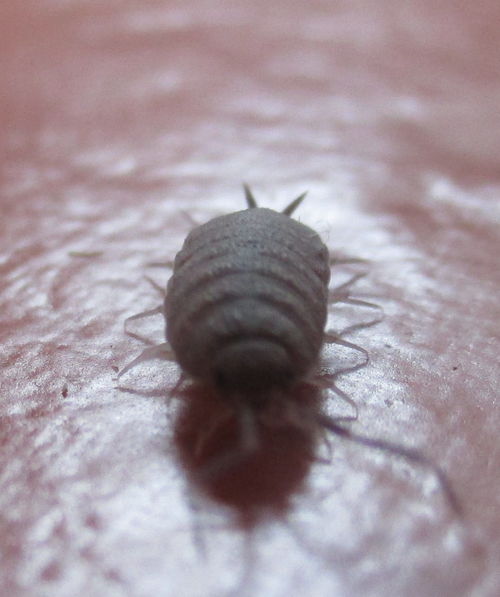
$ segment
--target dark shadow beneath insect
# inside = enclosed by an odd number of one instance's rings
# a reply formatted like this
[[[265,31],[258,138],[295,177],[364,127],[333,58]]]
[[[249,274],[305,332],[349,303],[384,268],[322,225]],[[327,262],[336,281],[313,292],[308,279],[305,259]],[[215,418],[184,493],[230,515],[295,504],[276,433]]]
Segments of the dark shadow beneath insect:
[[[240,426],[234,412],[216,393],[204,387],[192,385],[184,390],[174,426],[174,444],[181,463],[188,477],[201,492],[217,502],[230,507],[237,513],[240,524],[244,527],[250,527],[258,521],[263,513],[281,516],[286,514],[292,497],[302,489],[317,454],[317,436],[309,429],[292,423],[284,418],[269,412],[266,417],[256,417],[257,448],[224,470],[213,474],[199,474],[210,470],[214,462],[220,462],[228,455],[235,454],[240,442]],[[295,387],[287,398],[304,409],[316,411],[321,397],[321,390],[305,383]]]

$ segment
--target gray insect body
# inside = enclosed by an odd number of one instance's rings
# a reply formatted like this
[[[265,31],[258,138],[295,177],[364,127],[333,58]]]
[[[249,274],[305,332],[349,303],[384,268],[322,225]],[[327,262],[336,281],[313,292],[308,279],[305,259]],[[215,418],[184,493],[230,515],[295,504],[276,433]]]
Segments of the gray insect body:
[[[242,397],[253,402],[264,401],[274,387],[284,388],[303,378],[316,363],[324,339],[330,274],[328,250],[314,230],[288,217],[293,208],[281,213],[252,205],[249,200],[249,209],[218,217],[196,228],[189,234],[175,260],[173,274],[168,283],[165,304],[167,339],[181,368],[191,377],[214,386],[225,395]]]
[[[167,342],[147,348],[119,373],[118,378],[141,362],[156,358],[175,359],[185,373],[195,380],[214,387],[223,396],[233,401],[234,413],[240,432],[238,444],[232,451],[215,457],[197,472],[198,481],[216,479],[238,466],[259,449],[259,408],[276,400],[281,407],[291,385],[307,378],[311,386],[327,387],[354,408],[355,415],[338,419],[294,402],[295,416],[290,420],[302,430],[323,429],[349,441],[395,455],[431,470],[435,475],[453,511],[461,517],[461,506],[443,471],[419,451],[387,441],[353,433],[342,424],[357,417],[357,406],[335,383],[338,376],[364,367],[369,361],[366,349],[342,339],[347,333],[379,323],[380,318],[352,325],[339,332],[325,331],[328,303],[344,303],[372,309],[381,309],[377,304],[350,297],[349,288],[364,274],[358,274],[329,292],[330,266],[328,250],[315,231],[289,217],[306,194],[299,196],[281,213],[258,207],[250,189],[244,185],[248,209],[216,218],[192,230],[175,259],[173,274],[168,283],[164,305],[129,317],[127,322],[164,311]],[[324,343],[335,344],[355,350],[364,356],[363,362],[324,376],[326,384],[321,381],[322,376],[310,377]],[[336,263],[354,263],[360,260],[337,258]]]

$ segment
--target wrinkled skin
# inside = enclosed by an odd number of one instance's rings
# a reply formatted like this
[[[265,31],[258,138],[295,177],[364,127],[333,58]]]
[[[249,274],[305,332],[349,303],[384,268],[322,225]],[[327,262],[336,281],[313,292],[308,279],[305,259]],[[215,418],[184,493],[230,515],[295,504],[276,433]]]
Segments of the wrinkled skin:
[[[500,595],[499,420],[499,215],[498,110],[500,90],[498,43],[499,2],[491,0],[470,3],[384,0],[377,2],[199,1],[27,0],[1,3],[0,103],[2,166],[0,185],[0,342],[2,348],[0,386],[0,594],[15,597],[194,595],[245,594],[486,597]],[[165,400],[179,373],[174,365],[160,361],[145,364],[120,381],[139,394],[116,390],[116,372],[143,349],[141,342],[123,334],[124,318],[160,304],[162,298],[142,277],[147,273],[163,288],[171,271],[147,267],[147,263],[172,260],[192,226],[241,208],[241,180],[248,181],[265,206],[276,209],[307,188],[310,193],[296,217],[319,232],[329,250],[371,260],[370,272],[352,291],[385,307],[385,322],[352,334],[352,340],[370,350],[371,365],[337,382],[360,406],[356,431],[418,447],[443,467],[462,502],[466,524],[457,524],[430,474],[387,456],[333,439],[330,453],[318,437],[313,445],[277,427],[266,452],[269,494],[279,495],[280,513],[254,491],[262,466],[233,495],[274,512],[242,530],[218,500],[198,499],[187,487],[187,438],[193,456],[212,409],[196,408],[193,390],[180,405],[192,408],[190,426],[181,439],[175,416],[180,403]],[[163,341],[163,320],[153,317],[132,328],[155,342]],[[334,328],[364,319],[364,311],[334,307],[330,314]],[[331,414],[344,413],[343,404],[328,393],[325,406]],[[340,285],[349,273],[335,267],[331,284]],[[326,355],[325,369],[335,369],[337,353]],[[313,461],[313,452],[328,462]]]

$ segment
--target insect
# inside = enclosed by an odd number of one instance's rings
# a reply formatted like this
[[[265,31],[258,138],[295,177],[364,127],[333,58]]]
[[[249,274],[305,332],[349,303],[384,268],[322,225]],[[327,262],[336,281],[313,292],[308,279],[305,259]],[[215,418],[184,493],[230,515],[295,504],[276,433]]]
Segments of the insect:
[[[247,186],[249,209],[218,217],[195,229],[189,234],[175,260],[173,274],[168,283],[165,301],[166,336],[180,366],[190,377],[213,386],[239,409],[247,407],[253,408],[270,399],[275,388],[283,390],[305,376],[316,363],[322,345],[327,312],[328,286],[330,271],[328,250],[315,231],[289,217],[305,195],[300,196],[281,213],[265,208],[258,208]]]
[[[239,445],[207,466],[200,474],[205,477],[221,475],[245,460],[259,445],[257,421],[262,413],[278,404],[284,414],[290,407],[287,396],[295,384],[305,381],[326,385],[355,408],[354,402],[335,385],[337,375],[363,367],[369,361],[366,350],[343,339],[345,333],[376,323],[379,319],[349,327],[340,334],[325,331],[329,303],[342,302],[374,308],[379,306],[349,297],[349,288],[361,275],[355,275],[347,282],[333,291],[329,290],[331,260],[327,248],[315,231],[290,217],[304,199],[305,193],[296,198],[281,213],[259,206],[248,186],[243,185],[248,209],[217,217],[191,231],[175,259],[163,306],[134,316],[128,320],[162,312],[165,318],[167,343],[147,349],[120,372],[119,377],[142,360],[159,357],[176,360],[185,376],[214,389],[230,405],[239,426]],[[387,441],[358,435],[342,424],[346,419],[335,419],[320,411],[302,410],[295,404],[294,420],[308,429],[321,428],[351,441],[394,454],[429,468],[435,473],[453,508],[458,511],[458,503],[441,469],[419,452]],[[361,363],[314,381],[314,373],[324,343],[335,343],[361,352],[365,358]],[[360,261],[345,259],[340,262]]]

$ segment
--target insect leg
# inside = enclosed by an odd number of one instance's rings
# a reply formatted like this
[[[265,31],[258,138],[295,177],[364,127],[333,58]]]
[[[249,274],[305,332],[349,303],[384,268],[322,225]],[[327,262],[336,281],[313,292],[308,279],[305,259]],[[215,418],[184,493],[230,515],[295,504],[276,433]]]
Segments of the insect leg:
[[[127,322],[136,320],[150,316],[162,313],[163,309],[163,305],[159,305],[153,309],[147,310],[143,312],[134,315],[126,318],[125,320],[125,324],[127,324]]]
[[[337,334],[339,336],[344,336],[357,330],[372,326],[381,322],[384,318],[384,313],[381,306],[371,302],[356,298],[351,297],[349,292],[352,285],[356,283],[360,279],[364,277],[367,273],[359,273],[354,275],[344,283],[335,288],[329,290],[329,297],[328,299],[330,304],[336,304],[340,303],[349,305],[358,306],[371,309],[375,309],[379,311],[380,315],[374,319],[349,326]]]
[[[132,321],[159,314],[163,313],[163,305],[159,305],[153,309],[147,310],[143,312],[136,314],[125,319],[124,324],[124,330],[127,335],[136,339],[137,339],[145,344],[153,344],[151,340],[141,335],[131,331],[128,328],[128,324]]]
[[[200,225],[200,222],[195,219],[191,214],[190,212],[185,209],[181,209],[180,212],[186,221],[190,224],[191,228],[192,229],[193,229]]]
[[[339,375],[347,372],[350,368],[347,370],[342,370],[333,374],[326,374],[318,375],[316,379],[311,382],[318,387],[329,390],[333,392],[353,409],[354,413],[351,415],[336,417],[336,420],[343,422],[348,422],[358,420],[358,407],[355,401],[336,385],[336,380]]]
[[[326,331],[324,337],[324,342],[327,344],[334,344],[346,347],[354,350],[361,353],[364,357],[364,361],[360,363],[342,370],[341,372],[337,372],[337,374],[355,371],[367,365],[369,361],[369,356],[368,351],[360,346],[342,339],[338,333],[331,331]]]
[[[123,368],[117,375],[117,379],[119,379],[127,372],[141,363],[152,360],[159,359],[170,361],[174,361],[175,358],[169,344],[165,342],[154,346],[147,347],[142,353]]]
[[[345,282],[329,291],[329,299],[333,299],[337,296],[343,296],[348,297],[349,293],[347,292],[350,288],[352,286],[359,280],[367,275],[366,271],[352,275],[346,282]]]
[[[330,258],[330,265],[333,267],[337,265],[363,264],[367,264],[369,262],[366,260],[361,258],[357,258],[337,255],[339,256],[332,255]]]
[[[366,321],[350,325],[338,332],[334,333],[337,337],[342,337],[346,335],[350,334],[355,331],[366,328],[371,327],[383,321],[385,317],[382,307],[373,304],[368,304],[363,301],[357,301],[353,300],[341,301],[336,301],[339,302],[351,304],[359,304],[363,303],[362,307],[363,306],[367,306],[374,307],[379,309],[380,313],[379,317]],[[327,332],[331,334],[333,332]]]
[[[160,262],[150,262],[146,264],[149,267],[153,267],[164,268],[173,269],[174,265],[174,261],[172,260],[166,260],[168,261]]]
[[[343,336],[351,333],[358,330],[373,326],[379,323],[384,319],[383,313],[380,317],[369,321],[351,325],[338,332],[338,336]]]
[[[161,285],[154,280],[148,276],[144,276],[144,277],[149,284],[160,294],[163,299],[166,295],[166,291],[165,287]]]
[[[329,291],[328,300],[330,304],[343,303],[374,309],[381,310],[381,307],[375,303],[351,297],[349,290],[358,280],[366,276],[366,273],[359,273],[354,275],[344,283],[330,290]]]
[[[215,418],[214,420],[210,421],[207,427],[203,428],[201,432],[196,440],[193,451],[195,456],[199,457],[203,450],[208,440],[226,421],[234,415],[231,411],[227,410]]]
[[[196,473],[196,478],[199,482],[208,483],[215,481],[221,476],[227,473],[241,464],[257,451],[259,444],[256,416],[252,409],[244,405],[239,405],[236,415],[239,432],[239,444],[235,449],[215,458]]]
[[[356,434],[341,425],[331,417],[322,413],[315,414],[317,424],[338,436],[355,443],[380,450],[403,458],[409,461],[428,469],[435,475],[444,494],[450,506],[457,516],[461,517],[463,514],[461,505],[447,477],[441,468],[430,459],[417,450],[410,448],[388,441]]]

